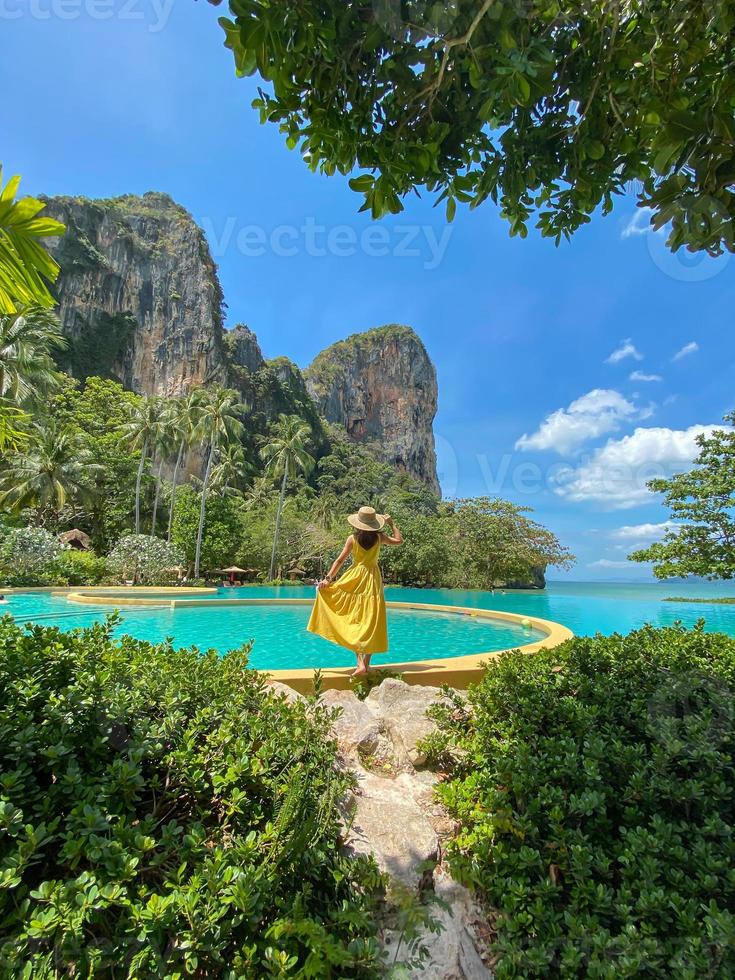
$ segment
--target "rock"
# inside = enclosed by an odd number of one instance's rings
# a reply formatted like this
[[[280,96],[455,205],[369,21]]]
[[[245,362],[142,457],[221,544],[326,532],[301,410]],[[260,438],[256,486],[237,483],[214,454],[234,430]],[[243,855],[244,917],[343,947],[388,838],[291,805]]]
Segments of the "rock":
[[[290,703],[305,701],[304,697],[294,689],[283,683],[278,681],[268,681],[267,686],[275,695],[283,698]]]
[[[62,268],[55,286],[62,326],[71,342],[68,351],[60,356],[61,366],[80,379],[89,375],[116,376],[126,388],[145,394],[176,395],[208,380],[226,381],[226,369],[222,343],[222,292],[204,234],[186,210],[164,193],[148,193],[141,197],[129,195],[110,200],[94,201],[71,197],[47,198],[47,213],[67,225],[66,235],[48,241],[48,247]]]
[[[91,375],[116,378],[127,388],[141,394],[167,396],[183,394],[195,386],[219,382],[235,388],[249,406],[250,435],[264,434],[270,420],[282,413],[298,415],[311,425],[316,450],[326,450],[326,438],[319,412],[344,425],[350,440],[362,443],[378,457],[415,476],[439,493],[432,426],[437,400],[436,372],[419,338],[409,327],[391,326],[358,334],[318,355],[306,375],[285,356],[265,361],[254,333],[243,323],[226,332],[223,322],[224,299],[207,240],[189,213],[164,193],[153,192],[101,200],[70,197],[45,198],[46,213],[66,224],[67,234],[46,244],[62,268],[54,287],[62,327],[70,342],[68,350],[58,353],[59,366],[81,380]],[[194,453],[184,464],[188,473],[201,475],[201,454]]]
[[[434,875],[434,889],[438,898],[447,905],[447,909],[435,906],[432,916],[442,928],[438,934],[427,930],[421,934],[421,942],[428,955],[420,967],[404,972],[407,977],[419,977],[423,980],[490,980],[492,974],[483,961],[482,954],[487,955],[489,932],[485,917],[469,891],[451,878],[446,871],[438,868]],[[400,938],[396,933],[389,933],[384,939],[384,946],[392,960]],[[399,948],[398,959],[402,955]]]
[[[432,866],[438,860],[439,840],[431,824],[414,801],[410,784],[410,776],[402,773],[394,779],[387,779],[365,770],[356,770],[358,787],[351,802],[351,812],[348,818],[346,844],[348,852],[373,855],[379,867],[402,886],[419,891],[431,877]]]
[[[422,481],[438,494],[440,490],[436,473],[436,457],[432,424],[437,408],[437,383],[435,369],[420,339],[410,327],[393,324],[356,334],[331,346],[317,356],[305,373],[309,390],[323,416],[330,421],[343,424],[352,440],[373,446],[379,457]]]
[[[346,754],[350,754],[361,751],[370,755],[377,747],[380,735],[380,727],[379,720],[369,704],[358,699],[353,692],[344,690],[327,690],[320,696],[319,705],[328,708],[339,708],[340,712],[334,721],[332,727],[342,752]]]
[[[418,748],[418,743],[436,729],[436,724],[426,716],[427,709],[442,700],[442,694],[439,688],[420,685],[409,685],[397,679],[388,678],[372,690],[366,699],[371,708],[379,714],[393,741],[396,753],[400,761],[415,767],[425,763],[425,754]]]

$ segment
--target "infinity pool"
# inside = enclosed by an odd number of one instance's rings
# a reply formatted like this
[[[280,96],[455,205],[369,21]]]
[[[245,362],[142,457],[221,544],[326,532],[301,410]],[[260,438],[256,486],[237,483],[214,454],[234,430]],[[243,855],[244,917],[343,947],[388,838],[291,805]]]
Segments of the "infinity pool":
[[[534,592],[497,592],[388,588],[385,595],[389,600],[467,606],[504,611],[558,622],[580,635],[631,631],[648,623],[662,627],[680,621],[689,627],[704,618],[706,629],[735,636],[735,605],[676,603],[662,601],[669,596],[704,598],[735,596],[735,583],[665,583],[617,584],[564,582],[549,584],[546,590]],[[122,607],[123,622],[118,632],[157,642],[171,635],[176,646],[194,645],[225,651],[251,639],[255,641],[251,657],[252,666],[264,669],[346,666],[355,661],[350,654],[305,631],[309,606],[246,607],[242,606],[182,609],[163,605],[159,607]],[[390,653],[373,659],[376,664],[398,661],[414,661],[464,655],[518,646],[540,639],[539,634],[509,624],[447,614],[388,609]],[[5,609],[21,621],[39,621],[69,629],[99,620],[115,606],[80,606],[42,592],[12,594]],[[250,586],[219,590],[212,598],[231,600],[241,598],[313,598],[313,588]]]
[[[252,639],[251,665],[256,668],[273,670],[295,668],[342,667],[355,663],[354,655],[306,631],[311,605],[285,603],[276,605],[222,605],[170,606],[171,595],[161,598],[161,605],[121,606],[123,620],[115,634],[128,633],[140,639],[159,642],[170,636],[176,647],[196,645],[202,649],[213,648],[223,653]],[[410,662],[474,654],[517,647],[542,639],[543,633],[505,622],[432,611],[388,609],[390,653],[373,657],[373,663]],[[4,609],[20,623],[31,622],[57,626],[65,630],[90,625],[114,610],[114,599],[104,605],[81,605],[47,593],[27,593],[10,594]],[[269,597],[280,591],[280,598],[292,599],[313,594],[313,589],[243,589],[221,589],[212,599]]]

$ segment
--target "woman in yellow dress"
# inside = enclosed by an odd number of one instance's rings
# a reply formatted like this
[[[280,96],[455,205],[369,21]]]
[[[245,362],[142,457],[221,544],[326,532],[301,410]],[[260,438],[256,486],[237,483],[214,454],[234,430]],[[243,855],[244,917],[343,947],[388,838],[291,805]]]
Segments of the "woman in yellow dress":
[[[378,514],[372,507],[362,507],[346,519],[356,529],[347,539],[343,548],[326,577],[317,584],[317,595],[307,629],[355,653],[358,665],[352,676],[360,676],[368,672],[371,655],[386,652],[388,647],[385,603],[382,578],[378,562],[381,545],[399,545],[403,543],[401,532],[390,516]],[[352,555],[352,566],[335,582],[337,574],[349,555]],[[393,533],[387,534],[383,530],[388,525]]]

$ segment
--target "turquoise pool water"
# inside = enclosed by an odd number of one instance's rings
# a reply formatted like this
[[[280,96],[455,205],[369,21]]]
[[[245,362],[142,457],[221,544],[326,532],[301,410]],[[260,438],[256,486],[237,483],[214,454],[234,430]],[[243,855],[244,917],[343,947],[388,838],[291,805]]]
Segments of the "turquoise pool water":
[[[251,657],[252,667],[263,669],[275,669],[349,666],[355,662],[354,655],[306,631],[311,605],[289,604],[270,606],[217,605],[172,608],[164,599],[160,606],[124,606],[119,609],[124,619],[116,634],[128,633],[138,638],[158,643],[170,636],[177,647],[194,645],[224,652],[250,640],[254,641]],[[514,625],[453,614],[390,609],[389,614],[390,653],[372,658],[375,664],[399,661],[419,661],[516,647],[540,639],[543,634]],[[20,622],[35,622],[58,626],[65,630],[92,624],[114,610],[114,601],[104,605],[81,605],[44,593],[9,594],[8,605],[2,608]],[[211,598],[247,598],[273,596],[277,593],[284,598],[313,597],[313,589],[226,589]]]
[[[706,629],[735,636],[735,606],[663,602],[667,596],[707,597],[735,596],[735,583],[649,583],[632,585],[564,582],[551,584],[541,592],[496,592],[387,588],[387,599],[495,609],[557,621],[579,635],[630,631],[647,623],[659,626],[669,625],[678,620],[689,626],[704,618]],[[172,635],[177,646],[194,644],[224,651],[253,638],[252,662],[254,667],[275,669],[292,667],[345,666],[353,662],[352,655],[305,631],[309,606],[251,607],[238,606],[171,610],[170,606],[155,607],[123,607],[120,633],[127,632],[142,639],[158,641]],[[462,655],[516,646],[535,640],[537,636],[514,626],[442,614],[389,610],[390,653],[374,659],[375,664]],[[25,593],[13,595],[4,609],[21,621],[31,620],[58,625],[65,629],[86,625],[102,618],[113,606],[79,606],[46,594]],[[312,587],[247,587],[219,590],[216,599],[265,597],[284,598],[313,597]]]

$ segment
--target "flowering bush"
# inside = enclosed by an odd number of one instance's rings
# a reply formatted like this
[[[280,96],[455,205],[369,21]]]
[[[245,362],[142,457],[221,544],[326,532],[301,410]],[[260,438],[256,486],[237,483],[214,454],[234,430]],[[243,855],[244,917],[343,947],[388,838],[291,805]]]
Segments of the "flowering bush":
[[[57,538],[44,528],[35,527],[9,529],[0,543],[0,565],[5,573],[4,578],[23,577],[46,572],[48,568],[61,553],[61,546]]]
[[[163,578],[167,570],[184,562],[184,556],[180,548],[169,544],[157,537],[146,535],[128,535],[119,540],[108,557],[108,566],[110,570],[119,574],[121,578],[130,578],[142,584],[149,584],[158,579]]]

